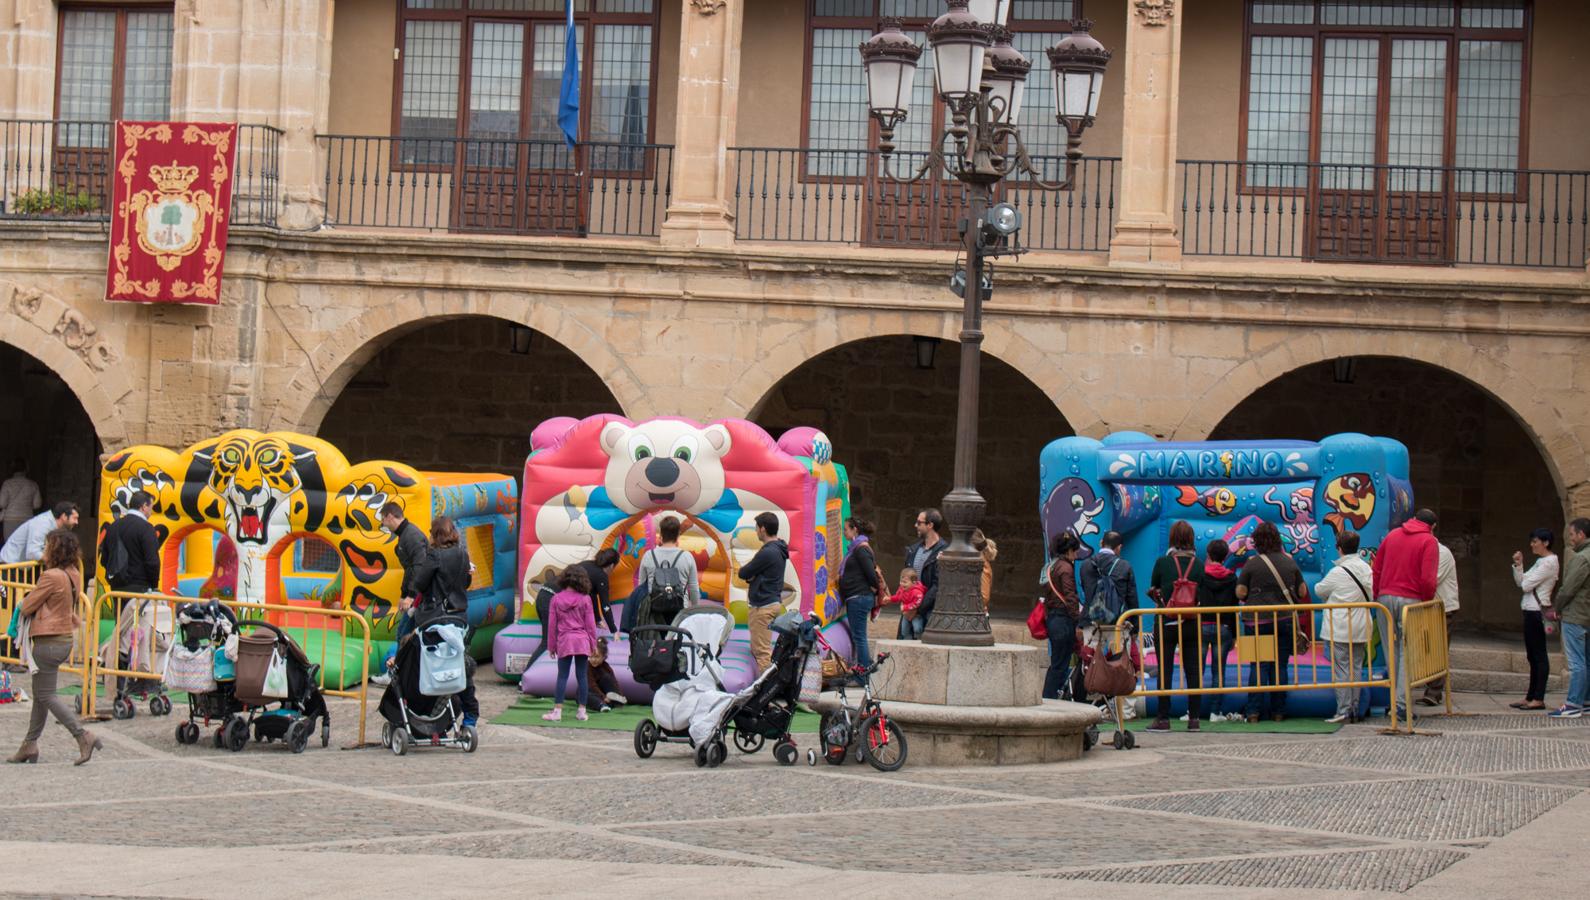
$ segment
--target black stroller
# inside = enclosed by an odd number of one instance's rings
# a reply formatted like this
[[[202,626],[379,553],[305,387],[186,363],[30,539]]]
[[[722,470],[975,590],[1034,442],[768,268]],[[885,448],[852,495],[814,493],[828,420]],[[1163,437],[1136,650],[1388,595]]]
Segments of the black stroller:
[[[189,706],[187,719],[176,727],[176,738],[179,744],[194,744],[200,739],[201,728],[208,728],[212,721],[220,722],[245,710],[235,696],[235,666],[224,655],[227,639],[236,633],[237,623],[232,611],[217,601],[182,606],[178,612],[178,625],[181,637],[177,646],[172,649],[172,660],[167,677],[168,684],[186,690]],[[191,683],[177,681],[177,661],[184,656],[192,656],[203,672]],[[214,745],[219,748],[224,744],[224,728],[217,728]]]
[[[755,753],[768,738],[774,740],[773,755],[781,765],[793,765],[800,755],[789,730],[799,699],[803,674],[809,656],[817,651],[818,634],[816,618],[801,621],[799,614],[788,612],[775,619],[770,628],[777,635],[769,668],[749,687],[736,696],[725,715],[725,722],[733,725],[735,746],[743,753]]]
[[[429,621],[401,643],[394,658],[391,680],[380,699],[379,710],[383,718],[381,741],[395,755],[402,756],[412,746],[456,746],[471,754],[478,748],[478,732],[474,726],[465,725],[459,692],[445,694],[437,685],[466,685],[473,665],[461,647],[450,645],[446,631],[451,628],[460,643],[469,630],[465,616],[448,614]]]
[[[251,730],[255,742],[283,740],[292,752],[301,754],[306,748],[319,719],[321,747],[329,746],[329,710],[318,684],[319,666],[311,663],[297,643],[280,628],[267,622],[248,619],[238,623],[239,630],[247,632],[239,635],[234,695],[243,710],[227,715],[218,734],[219,744],[237,753],[247,745]],[[269,691],[268,676],[276,656],[283,661],[286,677],[285,697]]]

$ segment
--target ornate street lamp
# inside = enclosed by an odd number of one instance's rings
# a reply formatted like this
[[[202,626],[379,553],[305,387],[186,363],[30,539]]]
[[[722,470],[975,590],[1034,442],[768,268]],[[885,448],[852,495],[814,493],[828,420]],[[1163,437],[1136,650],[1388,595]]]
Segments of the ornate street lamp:
[[[1054,77],[1058,121],[1067,131],[1064,179],[1046,182],[1023,143],[1018,123],[1030,63],[1013,45],[1005,28],[1012,0],[946,0],[947,11],[926,30],[935,55],[936,93],[949,112],[949,122],[916,172],[904,177],[893,174],[894,131],[907,117],[916,67],[922,51],[902,30],[899,19],[883,19],[878,32],[860,47],[869,90],[869,108],[879,128],[880,176],[903,185],[943,170],[967,185],[970,203],[961,227],[966,265],[956,275],[964,298],[953,488],[941,504],[951,531],[951,545],[939,558],[939,586],[936,604],[923,636],[924,643],[989,646],[994,640],[980,598],[981,557],[970,544],[971,533],[979,525],[986,503],[975,488],[978,427],[982,303],[993,288],[984,258],[1018,251],[1014,239],[1021,218],[1008,203],[989,208],[994,186],[1010,175],[1024,175],[1023,189],[1066,190],[1074,183],[1083,132],[1094,123],[1109,52],[1090,36],[1090,21],[1073,21],[1071,32],[1047,51]]]

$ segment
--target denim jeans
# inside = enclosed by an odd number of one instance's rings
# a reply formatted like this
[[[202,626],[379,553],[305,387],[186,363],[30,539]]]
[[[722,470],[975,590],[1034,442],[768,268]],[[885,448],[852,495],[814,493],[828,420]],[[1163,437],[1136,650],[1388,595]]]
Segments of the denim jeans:
[[[874,594],[858,594],[845,599],[846,620],[852,643],[853,653],[856,665],[868,668],[873,662],[868,643],[868,630],[871,612],[876,602]]]
[[[589,657],[584,655],[560,656],[557,661],[558,674],[554,692],[554,706],[561,706],[565,699],[567,678],[572,664],[576,676],[578,705],[583,708],[587,705],[588,695],[588,667]]]
[[[1226,664],[1235,643],[1235,638],[1231,628],[1214,622],[1207,622],[1200,627],[1203,644],[1201,654],[1205,659],[1199,659],[1199,666],[1201,670],[1206,658],[1211,670],[1211,678],[1204,684],[1222,687],[1226,686]],[[1216,694],[1209,698],[1213,713],[1225,713],[1228,695]],[[1236,679],[1240,684],[1240,673]]]
[[[1289,664],[1293,649],[1293,627],[1289,616],[1282,616],[1279,623],[1259,621],[1253,632],[1259,635],[1274,634],[1276,638],[1276,661],[1250,664],[1247,684],[1250,688],[1261,685],[1266,686],[1289,684],[1290,668]],[[1286,691],[1259,692],[1249,690],[1244,712],[1249,716],[1265,717],[1284,714],[1286,706]]]
[[[1076,621],[1062,612],[1046,609],[1045,622],[1048,633],[1050,659],[1041,696],[1046,699],[1061,699],[1063,687],[1072,668],[1072,660],[1076,651],[1075,642]]]
[[[925,617],[921,616],[919,607],[915,615],[909,616],[902,612],[898,632],[898,639],[920,639],[925,627]]]
[[[1391,595],[1380,595],[1375,599],[1387,608],[1396,638],[1396,648],[1395,659],[1397,674],[1397,682],[1394,688],[1393,705],[1393,714],[1400,718],[1406,709],[1407,683],[1406,650],[1402,625],[1402,612],[1405,608],[1423,601]],[[1388,645],[1384,624],[1378,624],[1382,649]]]
[[[1575,706],[1584,707],[1590,699],[1590,673],[1586,667],[1590,659],[1590,629],[1578,624],[1563,622],[1561,626],[1562,641],[1566,664],[1569,670],[1569,682],[1566,702]]]

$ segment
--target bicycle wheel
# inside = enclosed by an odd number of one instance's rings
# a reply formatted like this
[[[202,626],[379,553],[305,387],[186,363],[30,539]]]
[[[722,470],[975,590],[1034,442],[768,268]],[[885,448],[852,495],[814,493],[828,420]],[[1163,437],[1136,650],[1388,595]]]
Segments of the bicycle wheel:
[[[862,724],[860,731],[862,753],[867,761],[877,770],[887,772],[898,771],[904,764],[907,757],[907,743],[904,735],[894,721],[879,713],[868,717]]]

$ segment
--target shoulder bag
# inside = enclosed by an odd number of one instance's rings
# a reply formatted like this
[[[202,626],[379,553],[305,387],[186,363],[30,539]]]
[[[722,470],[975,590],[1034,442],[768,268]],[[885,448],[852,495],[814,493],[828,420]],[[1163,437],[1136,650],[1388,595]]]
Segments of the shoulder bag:
[[[1292,613],[1294,624],[1293,633],[1294,655],[1306,655],[1312,648],[1312,614],[1306,614],[1306,621],[1299,621],[1296,613]],[[1281,589],[1287,604],[1296,605],[1297,601],[1287,583],[1282,579],[1272,561],[1265,554],[1258,557],[1270,572]]]

